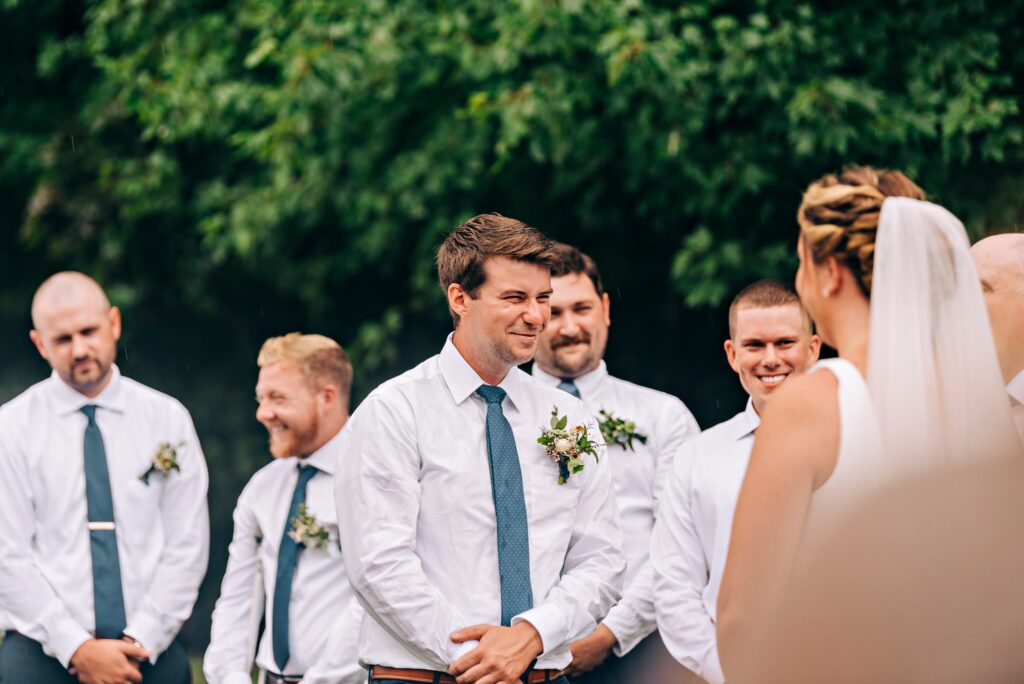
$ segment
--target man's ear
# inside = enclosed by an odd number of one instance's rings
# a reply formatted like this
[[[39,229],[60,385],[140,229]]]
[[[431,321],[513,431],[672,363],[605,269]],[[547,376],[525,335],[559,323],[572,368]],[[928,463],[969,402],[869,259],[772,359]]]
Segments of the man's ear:
[[[31,329],[29,334],[30,338],[41,357],[45,360],[49,361],[47,353],[45,349],[41,335],[37,330]]]
[[[604,292],[601,297],[604,309],[605,319],[605,325],[610,327],[611,323],[610,312],[610,298],[607,292]]]
[[[112,334],[115,341],[119,341],[121,336],[122,328],[121,313],[118,307],[112,305],[107,314],[108,320],[111,326]]]
[[[459,283],[451,283],[448,288],[446,293],[450,310],[462,319],[469,311],[468,300],[472,298],[463,288]]]
[[[821,344],[820,337],[816,334],[812,334],[810,341],[810,345],[811,353],[810,364],[816,363],[819,359]]]
[[[326,412],[333,408],[339,402],[340,393],[338,389],[335,385],[328,383],[323,386],[318,393],[318,397],[323,411]]]
[[[724,350],[725,350],[728,362],[733,371],[739,373],[740,370],[736,359],[737,355],[735,345],[731,339],[726,339],[724,343]]]

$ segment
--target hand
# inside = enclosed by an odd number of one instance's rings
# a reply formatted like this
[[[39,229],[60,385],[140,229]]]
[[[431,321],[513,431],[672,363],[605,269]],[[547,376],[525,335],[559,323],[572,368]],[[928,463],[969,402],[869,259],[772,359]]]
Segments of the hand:
[[[131,658],[149,658],[151,654],[143,648],[119,639],[90,639],[83,643],[72,655],[70,673],[78,678],[82,684],[136,684],[142,681],[139,664]]]
[[[456,644],[478,639],[479,645],[450,665],[449,670],[459,684],[473,683],[480,684],[516,684],[533,660],[543,652],[543,641],[536,629],[527,620],[510,627],[484,624],[467,627],[452,634],[451,639]]]
[[[572,661],[565,671],[565,675],[576,676],[581,675],[592,670],[601,665],[617,642],[617,639],[610,629],[600,623],[593,633],[570,644],[570,651],[572,655]]]

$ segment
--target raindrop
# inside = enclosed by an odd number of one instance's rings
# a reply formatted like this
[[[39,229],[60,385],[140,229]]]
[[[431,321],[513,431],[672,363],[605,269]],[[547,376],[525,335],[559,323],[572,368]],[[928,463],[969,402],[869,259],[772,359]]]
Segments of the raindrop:
[[[73,149],[73,151],[77,151],[74,136],[72,135],[70,136]]]

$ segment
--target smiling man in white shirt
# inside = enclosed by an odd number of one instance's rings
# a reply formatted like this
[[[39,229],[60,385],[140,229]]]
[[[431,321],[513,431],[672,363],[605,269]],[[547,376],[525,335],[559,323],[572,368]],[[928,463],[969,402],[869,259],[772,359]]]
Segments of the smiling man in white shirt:
[[[672,679],[677,667],[656,635],[653,576],[649,563],[650,539],[661,489],[673,460],[686,440],[700,432],[690,410],[676,397],[611,376],[603,360],[611,321],[609,295],[605,292],[598,267],[592,259],[571,245],[556,244],[563,264],[562,274],[552,280],[551,321],[542,334],[532,373],[541,382],[579,397],[604,427],[628,565],[623,597],[591,634],[573,643],[570,673],[587,684],[609,684]]]
[[[1013,417],[1019,435],[1024,442],[1024,233],[1009,233],[990,236],[972,246],[971,253],[978,270],[1000,363],[1011,401]]]
[[[268,430],[273,461],[258,471],[243,490],[234,512],[234,531],[220,597],[213,612],[211,641],[204,660],[204,671],[210,684],[249,684],[258,616],[263,611],[266,628],[255,656],[267,684],[359,684],[366,681],[366,671],[358,665],[356,647],[363,613],[348,582],[339,544],[333,486],[340,432],[347,420],[352,374],[351,362],[339,344],[324,336],[294,333],[266,340],[258,356],[257,418]]]
[[[371,668],[371,681],[500,684],[559,681],[559,671],[570,663],[569,643],[588,632],[619,597],[625,567],[608,463],[584,452],[571,470],[548,455],[537,439],[551,422],[553,405],[570,435],[551,447],[554,454],[569,455],[582,434],[574,428],[594,424],[579,400],[538,382],[515,367],[533,358],[539,336],[550,317],[551,272],[560,266],[551,242],[536,230],[515,219],[489,214],[475,217],[451,232],[438,251],[438,274],[456,327],[439,354],[377,388],[361,405],[344,431],[336,481],[342,548],[351,581],[367,612],[360,641],[360,661]],[[599,434],[588,435],[603,450]]]
[[[777,281],[765,280],[749,285],[734,298],[729,310],[729,338],[724,344],[728,362],[750,397],[744,411],[687,442],[671,468],[651,542],[658,628],[668,649],[681,664],[711,684],[722,684],[724,679],[718,657],[715,627],[716,603],[728,550],[734,510],[748,463],[759,416],[771,394],[792,374],[802,372],[818,360],[820,342],[794,291]]]
[[[0,651],[0,672],[5,681],[43,683],[84,682],[189,682],[189,662],[174,637],[192,610],[208,559],[207,467],[188,411],[176,400],[122,376],[114,362],[121,331],[121,316],[95,281],[82,273],[64,272],[50,277],[39,287],[32,302],[33,342],[54,373],[0,408],[0,626],[7,634]]]

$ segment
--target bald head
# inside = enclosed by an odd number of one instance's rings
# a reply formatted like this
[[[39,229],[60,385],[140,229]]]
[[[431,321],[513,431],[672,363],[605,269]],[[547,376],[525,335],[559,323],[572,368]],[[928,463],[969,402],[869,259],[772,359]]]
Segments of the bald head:
[[[990,236],[976,243],[971,249],[989,311],[989,316],[1004,378],[1007,383],[1024,369],[1024,233],[1009,233]]]
[[[105,293],[95,280],[79,272],[61,272],[50,277],[38,288],[33,298],[31,311],[33,326],[30,336],[40,354],[51,366],[63,381],[77,391],[89,397],[97,396],[107,385],[111,376],[111,368],[116,357],[116,344],[121,332],[120,314],[117,308],[111,306]]]

